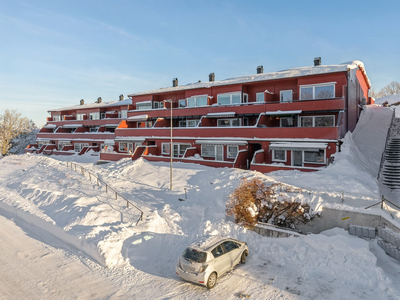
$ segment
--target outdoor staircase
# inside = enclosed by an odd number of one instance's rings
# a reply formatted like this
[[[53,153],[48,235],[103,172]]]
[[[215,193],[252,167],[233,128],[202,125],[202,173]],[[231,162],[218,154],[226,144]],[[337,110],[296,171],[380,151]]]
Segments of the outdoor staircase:
[[[384,154],[384,161],[382,167],[380,171],[380,177],[382,184],[391,190],[400,190],[400,118],[394,118],[391,125],[388,142],[387,142]]]

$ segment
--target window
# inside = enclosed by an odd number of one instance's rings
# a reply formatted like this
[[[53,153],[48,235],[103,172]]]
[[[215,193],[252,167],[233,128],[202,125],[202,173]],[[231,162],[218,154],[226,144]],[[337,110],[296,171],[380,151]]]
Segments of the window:
[[[223,145],[202,145],[201,150],[201,156],[206,157],[214,157],[216,161],[223,161]]]
[[[100,118],[100,113],[98,112],[93,112],[95,113],[90,113],[90,120],[99,120]]]
[[[224,254],[224,253],[223,249],[221,245],[218,245],[218,246],[214,248],[211,252],[213,254],[214,258],[216,258]]]
[[[76,120],[84,120],[84,116],[87,114],[77,114],[76,116]]]
[[[248,94],[243,94],[243,103],[248,103]]]
[[[82,149],[85,147],[87,147],[90,145],[87,143],[75,143],[74,146],[74,150],[75,152],[79,152],[83,150]]]
[[[217,126],[220,127],[228,127],[241,126],[241,119],[236,118],[234,119],[218,119],[217,122]]]
[[[190,107],[207,106],[207,100],[208,96],[195,96],[193,97],[187,98],[187,106]]]
[[[279,161],[286,162],[286,150],[273,150],[273,155],[272,160],[275,161]]]
[[[59,115],[54,115],[53,117],[53,121],[61,121],[61,116]]]
[[[125,118],[126,119],[127,118],[127,114],[128,110],[121,110],[119,113],[119,118]]]
[[[136,103],[136,110],[148,110],[152,109],[152,105],[151,101],[143,101],[145,102],[140,102]]]
[[[281,117],[280,120],[280,127],[293,127],[294,125],[293,118],[291,117]]]
[[[155,109],[159,109],[164,107],[163,102],[164,101],[158,101],[160,102],[155,101],[154,103],[153,101],[153,108]]]
[[[301,127],[334,127],[335,125],[335,117],[332,115],[328,115],[326,116],[308,116],[300,117],[300,121]]]
[[[186,149],[191,147],[191,144],[173,144],[173,157],[182,157],[184,154],[186,150]]]
[[[151,128],[152,126],[152,122],[151,120],[149,121],[137,122],[137,128]]]
[[[162,143],[162,154],[170,154],[170,143]]]
[[[200,120],[199,119],[195,119],[193,120],[183,120],[179,121],[179,127],[197,127],[197,124],[198,126]]]
[[[311,163],[325,164],[325,151],[324,149],[320,149],[316,151],[304,151],[304,162]]]
[[[120,142],[119,145],[119,151],[122,152],[133,153],[134,148],[133,147],[133,143],[129,142]]]
[[[256,93],[256,102],[264,102],[264,92],[260,93]]]
[[[335,96],[335,86],[332,82],[332,84],[324,84],[316,85],[308,86],[310,85],[304,86],[300,86],[300,100],[304,100],[323,99],[327,99],[334,98]]]
[[[292,90],[283,90],[281,91],[280,92],[280,102],[292,102]]]
[[[227,158],[236,158],[238,151],[238,146],[229,146],[228,144],[227,149]]]
[[[59,142],[58,145],[58,150],[63,150],[61,149],[65,146],[69,146],[72,144],[69,142]]]
[[[239,104],[241,103],[241,92],[236,92],[238,93],[224,94],[218,94],[217,99],[218,97],[218,104],[220,105]],[[246,94],[243,95],[243,99],[244,101],[245,99],[247,103],[248,95]]]
[[[232,241],[226,241],[224,242],[223,243],[224,247],[227,253],[228,252],[229,252],[235,249],[239,248],[239,245],[236,243]]]
[[[91,133],[95,133],[98,132],[99,127],[92,127],[89,129]]]
[[[186,99],[183,99],[179,100],[178,104],[179,102],[179,107],[186,107]]]
[[[105,119],[106,117],[106,113],[102,112],[100,115],[101,120],[102,119]]]

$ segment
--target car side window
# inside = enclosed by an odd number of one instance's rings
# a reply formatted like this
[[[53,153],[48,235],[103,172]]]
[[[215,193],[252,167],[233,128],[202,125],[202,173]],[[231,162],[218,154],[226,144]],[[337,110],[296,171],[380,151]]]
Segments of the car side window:
[[[238,246],[235,242],[231,241],[225,241],[223,244],[227,252],[229,252],[233,250],[238,248]]]
[[[223,253],[224,255],[224,253],[223,249],[221,245],[218,245],[218,246],[214,248],[211,252],[215,258],[216,258],[222,255]]]

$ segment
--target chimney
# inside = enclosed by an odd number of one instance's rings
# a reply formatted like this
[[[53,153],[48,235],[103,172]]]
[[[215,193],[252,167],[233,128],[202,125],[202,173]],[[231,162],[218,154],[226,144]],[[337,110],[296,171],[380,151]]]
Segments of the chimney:
[[[102,103],[102,98],[100,97],[97,98],[97,103]]]
[[[84,99],[81,99],[80,101],[80,105],[84,105]]]
[[[263,72],[263,66],[261,65],[257,67],[257,74],[262,74]]]
[[[318,57],[314,58],[314,66],[320,66],[321,64],[321,57]]]
[[[123,94],[120,94],[119,97],[119,101],[123,101],[124,99],[124,98]]]
[[[172,81],[172,85],[173,87],[177,87],[178,85],[178,79],[176,78],[175,77]]]
[[[210,73],[209,76],[209,81],[211,82],[215,81],[215,73]]]

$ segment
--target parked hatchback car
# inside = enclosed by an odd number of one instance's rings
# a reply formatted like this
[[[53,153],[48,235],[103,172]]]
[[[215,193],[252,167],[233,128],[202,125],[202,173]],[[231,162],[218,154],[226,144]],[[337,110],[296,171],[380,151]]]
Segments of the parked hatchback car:
[[[214,237],[205,238],[195,242],[190,245],[185,249],[176,266],[176,274],[185,280],[206,286],[210,289],[214,287],[217,281],[217,278],[233,268],[237,264],[246,262],[246,258],[249,254],[249,250],[246,243],[238,240],[223,237],[213,236]]]

